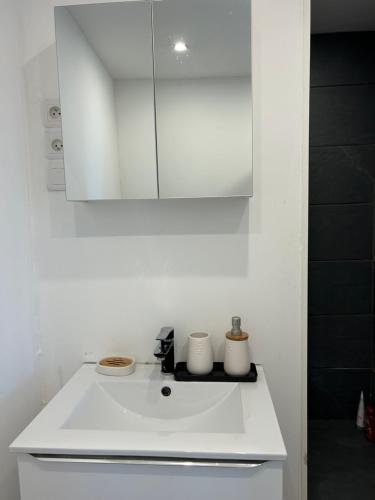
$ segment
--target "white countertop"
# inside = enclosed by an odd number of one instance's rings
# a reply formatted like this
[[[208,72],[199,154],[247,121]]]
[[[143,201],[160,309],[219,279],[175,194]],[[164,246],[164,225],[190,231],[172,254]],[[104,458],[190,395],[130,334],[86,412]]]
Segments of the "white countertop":
[[[93,385],[102,383],[114,378],[95,373],[95,365],[85,364],[78,371],[10,446],[11,451],[23,453],[83,455],[110,455],[206,458],[219,458],[229,460],[284,460],[287,455],[262,367],[257,365],[258,381],[254,383],[239,383],[241,395],[244,427],[242,432],[154,432],[147,432],[119,430],[75,429],[63,428],[79,402]],[[148,365],[138,364],[134,373],[121,379],[121,383],[125,384],[129,381],[145,381],[150,380],[159,382],[161,387],[174,379],[163,376],[160,372],[160,365]],[[179,385],[184,382],[172,382]],[[191,385],[195,382],[185,382]]]

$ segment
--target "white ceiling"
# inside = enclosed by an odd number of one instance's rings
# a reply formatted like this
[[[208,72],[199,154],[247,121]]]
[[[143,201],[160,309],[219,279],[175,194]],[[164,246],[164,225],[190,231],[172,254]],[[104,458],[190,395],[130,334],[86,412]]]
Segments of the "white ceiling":
[[[375,31],[375,0],[311,0],[311,25],[312,33],[325,33],[355,31]]]
[[[156,63],[155,70],[157,78],[191,78],[225,76],[242,76],[250,74],[250,13],[248,0],[164,0],[154,4],[155,47]],[[152,78],[152,52],[150,3],[145,1],[133,2],[79,5],[67,7],[81,28],[91,45],[114,79],[137,78]],[[187,53],[179,54],[173,51],[173,44],[180,39],[184,39],[189,49]]]

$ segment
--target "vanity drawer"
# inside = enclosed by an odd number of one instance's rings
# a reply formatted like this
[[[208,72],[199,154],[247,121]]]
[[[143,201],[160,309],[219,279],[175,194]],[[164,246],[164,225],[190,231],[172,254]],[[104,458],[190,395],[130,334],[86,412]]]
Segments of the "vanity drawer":
[[[282,461],[270,461],[253,468],[212,467],[173,465],[136,465],[113,463],[84,462],[42,461],[30,455],[19,455],[18,461],[21,492],[21,500],[105,500],[109,499],[124,500],[212,500],[282,500]]]

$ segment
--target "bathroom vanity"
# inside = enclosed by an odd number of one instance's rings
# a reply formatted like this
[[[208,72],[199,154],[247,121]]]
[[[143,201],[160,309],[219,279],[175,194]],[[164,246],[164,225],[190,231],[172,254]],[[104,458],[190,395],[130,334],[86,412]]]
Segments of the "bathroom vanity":
[[[109,377],[96,373],[94,365],[88,364],[83,366],[34,420],[11,445],[11,450],[17,453],[22,500],[102,500],[110,498],[136,500],[183,500],[204,499],[227,500],[282,500],[282,470],[286,452],[262,367],[258,366],[258,381],[254,383],[214,382],[178,382],[160,373],[160,365],[138,365],[134,374],[120,378]],[[162,391],[167,386],[171,391]]]

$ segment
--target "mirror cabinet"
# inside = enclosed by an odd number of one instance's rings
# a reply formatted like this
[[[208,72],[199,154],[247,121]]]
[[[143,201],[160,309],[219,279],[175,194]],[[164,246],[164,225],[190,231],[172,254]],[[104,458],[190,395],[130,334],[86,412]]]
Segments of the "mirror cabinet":
[[[63,135],[67,199],[72,200],[150,199],[252,196],[252,113],[250,0],[138,0],[119,2],[63,6],[55,7],[56,39]]]

